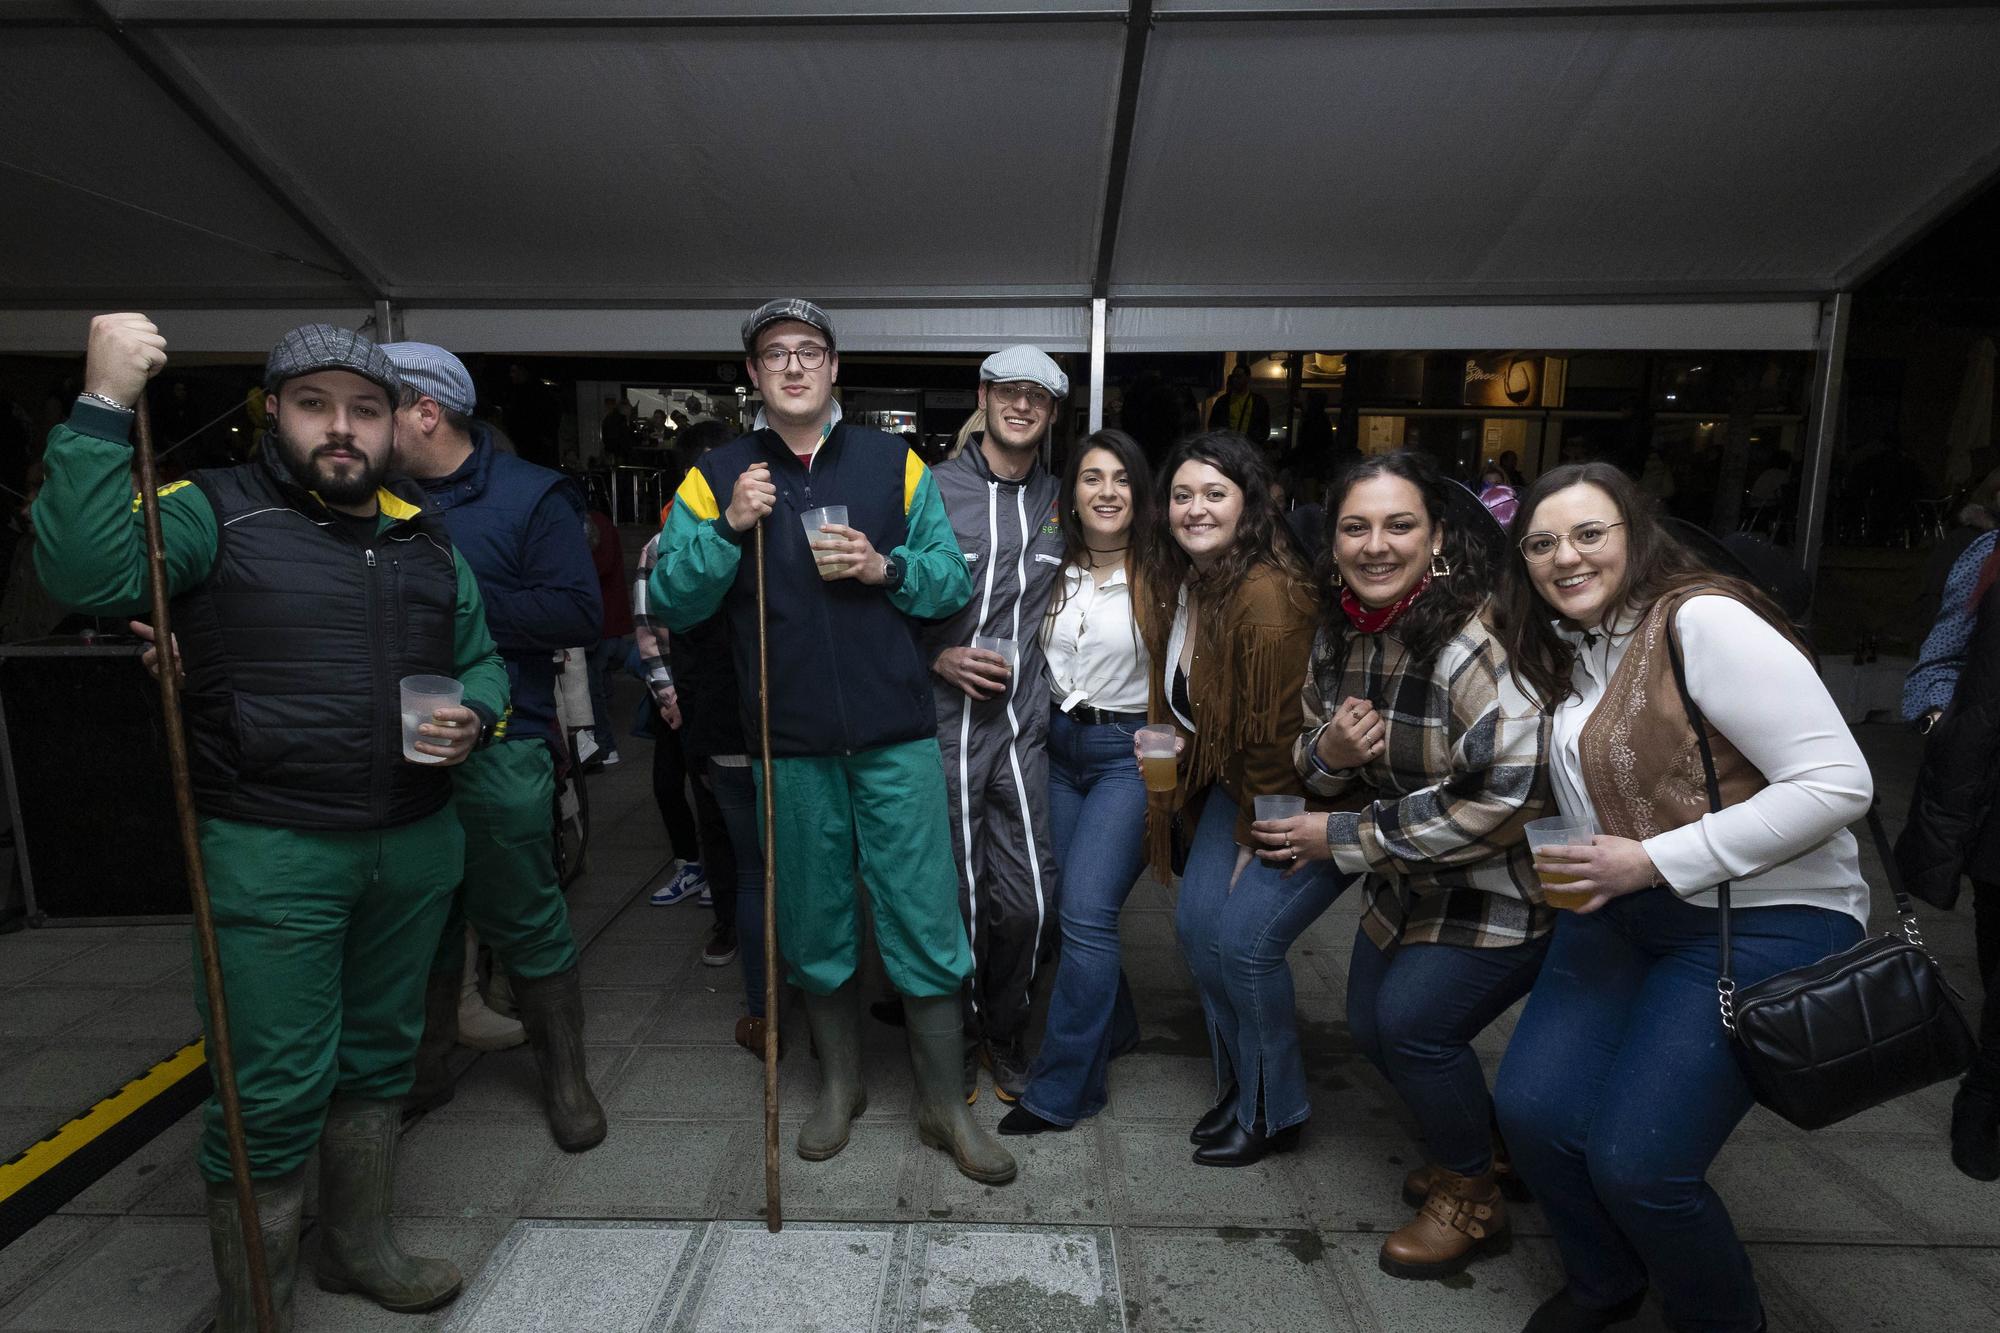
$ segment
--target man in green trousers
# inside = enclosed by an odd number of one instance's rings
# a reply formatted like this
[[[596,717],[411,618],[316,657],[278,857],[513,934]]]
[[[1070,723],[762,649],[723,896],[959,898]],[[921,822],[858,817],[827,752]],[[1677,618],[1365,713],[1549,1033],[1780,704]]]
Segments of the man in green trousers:
[[[922,1142],[951,1154],[963,1174],[990,1185],[1013,1180],[1016,1161],[970,1117],[962,1091],[963,1030],[958,997],[973,963],[958,898],[929,671],[913,634],[915,621],[949,616],[971,597],[971,581],[930,470],[899,438],[842,423],[831,392],[839,370],[832,321],[817,304],[797,298],[769,302],[743,323],[746,367],[765,403],[752,433],[703,455],[686,475],[666,519],[648,592],[661,617],[677,632],[724,612],[749,736],[757,737],[759,572],[750,554],[753,529],[764,527],[771,769],[755,768],[760,794],[774,793],[777,941],[801,989],[821,1068],[821,1097],[796,1142],[801,1157],[821,1161],[842,1151],[867,1100],[859,1072],[856,879],[866,882],[885,971],[905,1000]]]
[[[186,681],[183,696],[194,791],[227,997],[250,1163],[274,1297],[288,1328],[307,1156],[319,1148],[319,1285],[333,1292],[357,1291],[392,1311],[424,1311],[453,1299],[463,1280],[450,1262],[404,1254],[389,1225],[395,1148],[422,1020],[425,979],[463,862],[449,771],[487,738],[507,707],[507,684],[471,573],[408,483],[385,484],[400,380],[392,363],[365,337],[323,324],[294,328],[271,352],[264,376],[271,430],[250,464],[197,472],[159,492],[166,567]],[[166,340],[143,314],[100,315],[91,324],[83,393],[47,442],[47,482],[34,504],[36,571],[58,602],[101,614],[134,613],[147,607],[147,552],[127,442],[138,397],[166,360]],[[220,1297],[217,1329],[234,1333],[255,1327],[222,1116],[211,1100],[199,1148]],[[403,716],[398,683],[408,675],[455,676],[463,704]]]

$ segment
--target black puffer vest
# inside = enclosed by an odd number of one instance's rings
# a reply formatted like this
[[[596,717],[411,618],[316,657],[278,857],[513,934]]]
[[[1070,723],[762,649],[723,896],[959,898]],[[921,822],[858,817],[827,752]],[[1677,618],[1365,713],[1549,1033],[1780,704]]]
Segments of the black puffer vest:
[[[257,461],[229,469],[195,471],[190,478],[212,504],[220,542],[210,577],[174,601],[174,623],[187,667],[185,696],[196,806],[201,814],[265,825],[318,830],[365,830],[407,824],[443,808],[452,790],[448,771],[402,759],[399,681],[410,674],[455,675],[456,571],[449,539],[439,521],[422,513],[420,492],[406,482],[382,493],[383,510],[394,521],[364,543],[285,473],[268,446]]]

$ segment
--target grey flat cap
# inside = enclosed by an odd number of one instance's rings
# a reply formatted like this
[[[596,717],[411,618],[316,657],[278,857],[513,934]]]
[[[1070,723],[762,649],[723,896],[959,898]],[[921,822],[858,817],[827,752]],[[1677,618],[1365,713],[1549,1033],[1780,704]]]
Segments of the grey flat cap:
[[[290,330],[272,350],[267,360],[264,388],[275,392],[284,382],[315,371],[340,370],[359,375],[383,387],[394,405],[401,395],[402,380],[395,365],[372,340],[356,332],[326,324],[306,324]]]
[[[1053,360],[1033,345],[1022,344],[1006,348],[989,356],[980,366],[979,377],[982,382],[1032,382],[1046,389],[1057,398],[1067,398],[1070,386],[1069,378]]]
[[[380,345],[380,349],[394,364],[405,386],[434,400],[446,409],[467,416],[473,415],[476,405],[476,390],[468,370],[456,356],[440,346],[421,342],[408,341]]]
[[[824,335],[830,349],[836,346],[834,330],[830,319],[824,310],[809,300],[795,297],[773,300],[759,307],[742,325],[743,340],[746,351],[754,351],[757,337],[764,329],[779,322],[796,321],[808,324]]]

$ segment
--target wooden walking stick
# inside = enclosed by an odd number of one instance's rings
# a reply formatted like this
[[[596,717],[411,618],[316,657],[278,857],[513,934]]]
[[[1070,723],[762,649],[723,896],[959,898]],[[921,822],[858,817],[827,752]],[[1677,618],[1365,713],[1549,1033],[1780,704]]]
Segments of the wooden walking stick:
[[[779,1023],[775,918],[775,856],[774,795],[769,708],[768,629],[764,524],[760,517],[754,531],[758,650],[758,696],[761,752],[763,771],[762,834],[764,887],[763,940],[765,1018],[764,1039],[764,1134],[767,1228],[774,1234],[782,1229],[778,1136],[778,1037]]]
[[[236,1191],[249,1282],[258,1333],[276,1333],[277,1325],[248,1157],[212,910],[199,842],[180,699],[178,654],[172,631],[169,594],[148,406],[143,390],[136,405],[135,446],[146,543],[160,694],[187,882],[190,890],[204,984],[210,1014],[208,1056],[224,1117],[232,1175]]]

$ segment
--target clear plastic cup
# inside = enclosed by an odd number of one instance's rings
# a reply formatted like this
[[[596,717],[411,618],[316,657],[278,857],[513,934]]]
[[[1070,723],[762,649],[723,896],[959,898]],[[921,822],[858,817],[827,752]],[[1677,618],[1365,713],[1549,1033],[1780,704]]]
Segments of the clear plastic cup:
[[[1599,830],[1593,818],[1558,816],[1531,821],[1525,827],[1527,842],[1537,854],[1545,847],[1587,845]],[[1573,909],[1585,905],[1594,894],[1566,888],[1577,877],[1544,871],[1537,871],[1545,901],[1551,906],[1563,909]]]
[[[833,525],[846,526],[848,522],[848,508],[843,505],[831,505],[807,511],[800,516],[809,547],[814,548],[817,563],[817,551],[837,540],[833,535],[821,532],[822,525]],[[834,578],[822,564],[819,571],[822,579]]]
[[[1289,795],[1258,795],[1253,798],[1254,819],[1259,822],[1287,819],[1305,813],[1306,801],[1304,797]]]
[[[1005,659],[1009,672],[1013,672],[1018,666],[1018,649],[1016,641],[1012,639],[983,635],[975,635],[971,646],[976,649],[994,653]]]
[[[1149,791],[1172,792],[1177,784],[1176,731],[1170,725],[1151,725],[1139,729],[1136,734],[1145,784]]]
[[[434,709],[460,706],[463,698],[463,684],[455,678],[432,675],[411,675],[400,681],[400,704],[403,757],[410,762],[430,764],[444,763],[443,757],[419,752],[414,748],[419,739],[418,726],[433,721]]]

